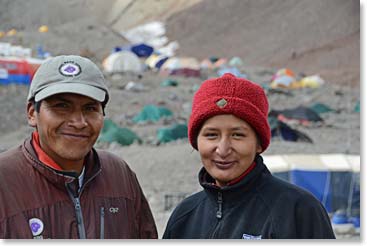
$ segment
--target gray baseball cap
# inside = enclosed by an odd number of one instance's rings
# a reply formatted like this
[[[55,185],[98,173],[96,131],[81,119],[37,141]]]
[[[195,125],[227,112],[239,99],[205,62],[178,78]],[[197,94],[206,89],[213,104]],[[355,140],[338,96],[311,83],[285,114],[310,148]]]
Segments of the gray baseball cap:
[[[108,90],[105,81],[104,77],[98,66],[88,59],[83,57],[72,55],[63,55],[51,58],[47,60],[40,66],[35,74],[30,86],[27,100],[29,101],[34,99],[37,102],[50,96],[61,93],[75,93],[89,97],[101,102],[107,103],[109,96]]]

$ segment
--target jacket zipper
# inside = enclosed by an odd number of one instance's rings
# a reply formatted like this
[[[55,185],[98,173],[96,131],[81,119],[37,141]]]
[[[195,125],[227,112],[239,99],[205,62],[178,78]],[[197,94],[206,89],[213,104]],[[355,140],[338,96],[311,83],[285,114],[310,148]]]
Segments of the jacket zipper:
[[[216,217],[219,219],[223,218],[222,217],[222,207],[223,201],[222,196],[222,192],[218,192],[218,197],[217,201],[218,205],[218,209],[216,213]]]
[[[82,212],[81,208],[80,201],[79,197],[75,197],[74,200],[76,214],[78,227],[79,234],[81,239],[86,239],[85,229],[84,225]]]
[[[104,239],[104,207],[101,207],[100,214],[100,239]]]
[[[65,183],[66,188],[74,204],[74,206],[76,214],[78,229],[80,239],[86,239],[86,235],[84,223],[80,201],[80,196],[86,184],[89,182],[96,176],[100,173],[100,170],[96,173],[83,184],[78,193],[78,197],[74,197],[73,193],[69,190],[68,185],[68,183]]]
[[[223,199],[222,192],[219,191],[217,197],[217,201],[218,207],[216,213],[217,223],[213,230],[212,234],[211,232],[210,238],[215,238],[217,233],[217,229],[218,229],[220,222],[221,224],[221,219],[223,215],[222,208],[223,203]]]
[[[85,227],[84,226],[81,204],[80,203],[80,192],[78,197],[74,197],[73,193],[70,190],[68,186],[68,183],[66,183],[66,188],[71,198],[74,205],[75,212],[76,214],[77,224],[79,236],[80,239],[86,239]]]

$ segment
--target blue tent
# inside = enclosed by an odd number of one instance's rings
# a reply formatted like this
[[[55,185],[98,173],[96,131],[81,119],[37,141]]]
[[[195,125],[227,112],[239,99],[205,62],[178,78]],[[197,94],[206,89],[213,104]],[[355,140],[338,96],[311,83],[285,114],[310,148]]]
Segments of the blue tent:
[[[142,43],[143,44],[134,45],[130,47],[131,51],[137,55],[139,57],[148,57],[152,54],[154,50],[153,47],[150,46]]]

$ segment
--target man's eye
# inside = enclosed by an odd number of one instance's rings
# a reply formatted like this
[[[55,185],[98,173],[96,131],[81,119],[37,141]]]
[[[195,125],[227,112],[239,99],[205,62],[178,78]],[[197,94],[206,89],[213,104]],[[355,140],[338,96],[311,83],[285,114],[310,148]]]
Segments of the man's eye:
[[[53,105],[53,107],[58,108],[68,108],[68,104],[66,103],[57,103]]]
[[[98,111],[98,108],[95,106],[87,106],[86,109],[86,111],[90,112],[94,112]]]

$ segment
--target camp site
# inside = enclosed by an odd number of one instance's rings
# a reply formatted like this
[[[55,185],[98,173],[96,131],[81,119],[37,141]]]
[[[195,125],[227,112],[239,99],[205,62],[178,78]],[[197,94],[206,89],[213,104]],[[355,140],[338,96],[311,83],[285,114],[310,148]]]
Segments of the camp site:
[[[33,130],[28,126],[25,111],[27,93],[33,77],[39,66],[51,57],[63,54],[75,54],[88,57],[100,67],[107,81],[111,99],[107,106],[104,126],[94,147],[110,151],[123,158],[136,174],[150,205],[161,238],[168,219],[174,208],[186,197],[202,189],[198,182],[198,172],[202,166],[199,155],[188,143],[187,129],[192,97],[204,80],[230,73],[261,85],[269,99],[268,121],[271,128],[271,145],[263,154],[265,163],[275,176],[310,191],[326,208],[337,239],[361,241],[360,224],[361,217],[360,188],[362,165],[361,159],[360,76],[360,5],[358,1],[331,0],[299,1],[285,0],[281,1],[159,0],[55,1],[23,1],[3,0],[0,5],[0,98],[2,115],[0,125],[0,153],[20,144]]]

